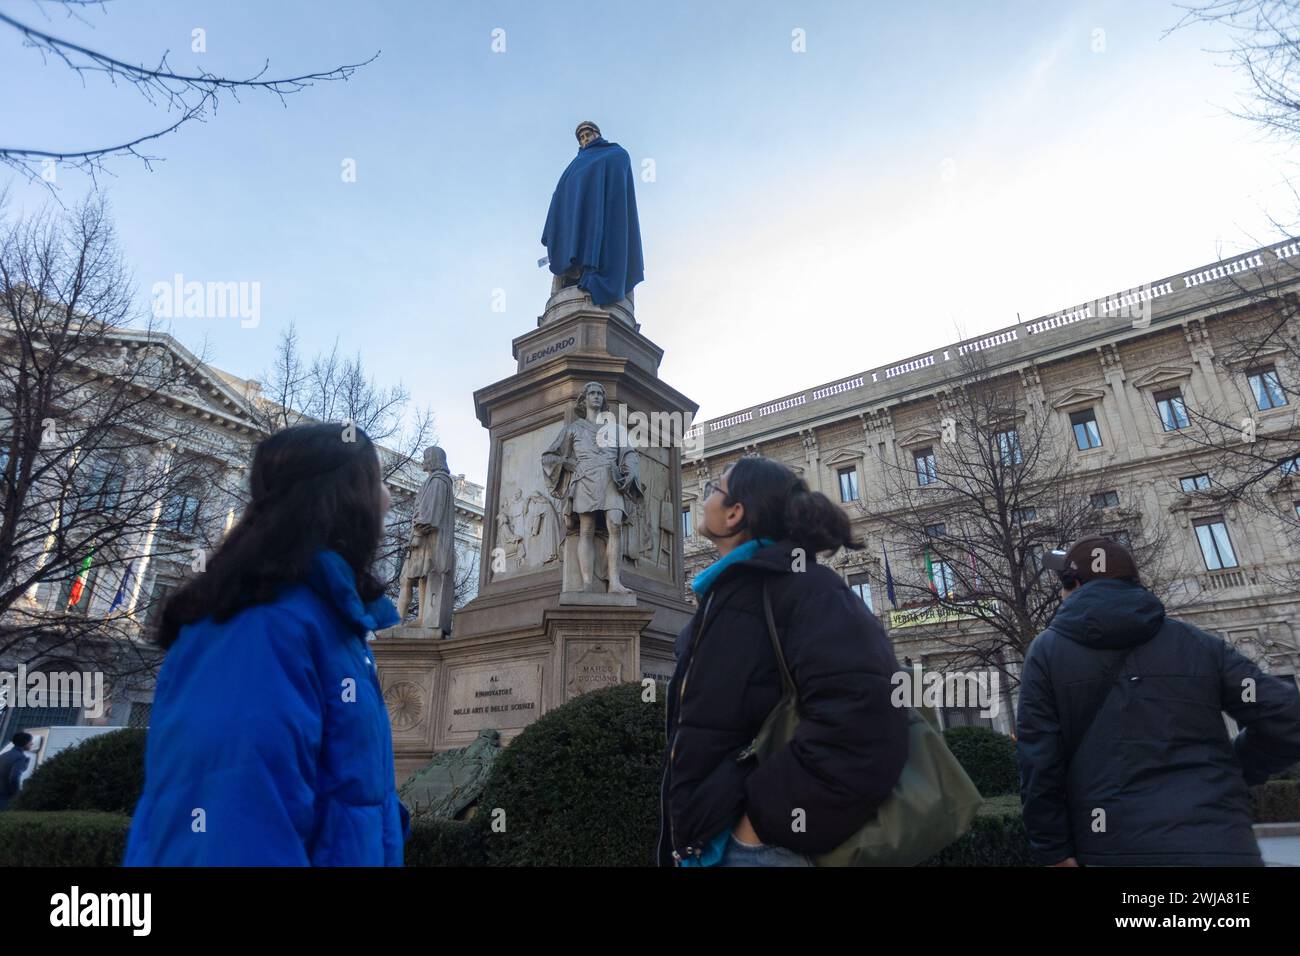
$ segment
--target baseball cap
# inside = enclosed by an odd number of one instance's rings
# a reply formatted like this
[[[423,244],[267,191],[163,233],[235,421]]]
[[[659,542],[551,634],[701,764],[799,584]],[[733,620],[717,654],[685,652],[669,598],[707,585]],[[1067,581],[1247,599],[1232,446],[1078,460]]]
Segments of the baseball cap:
[[[1115,540],[1098,535],[1081,538],[1066,550],[1054,550],[1043,556],[1043,567],[1058,572],[1070,572],[1081,584],[1099,577],[1140,580],[1132,554]]]

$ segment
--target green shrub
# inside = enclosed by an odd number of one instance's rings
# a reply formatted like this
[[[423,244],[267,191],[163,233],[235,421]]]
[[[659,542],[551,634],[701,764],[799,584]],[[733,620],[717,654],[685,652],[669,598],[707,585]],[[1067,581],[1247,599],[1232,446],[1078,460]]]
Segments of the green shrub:
[[[589,692],[544,715],[525,729],[497,758],[472,823],[484,837],[489,865],[592,866],[652,866],[658,832],[665,716],[662,685],[658,685],[654,703],[643,702],[641,684],[625,684]],[[504,833],[491,830],[494,810],[504,811]]]
[[[484,866],[486,862],[482,830],[470,823],[447,820],[432,820],[413,823],[410,840],[405,845],[404,858],[406,866],[420,867]]]
[[[144,786],[144,756],[146,732],[142,729],[123,729],[89,738],[76,746],[63,751],[41,764],[11,804],[12,809],[40,811],[85,810],[131,815]]]
[[[1019,866],[1036,865],[1024,826],[1019,797],[1014,795],[990,797],[979,810],[968,832],[960,839],[921,865],[955,867]]]
[[[1015,753],[1015,741],[1009,736],[984,727],[958,727],[945,730],[943,736],[949,748],[970,777],[982,796],[992,797],[1019,793],[1019,776]]]
[[[1268,823],[1300,821],[1300,781],[1287,779],[1275,779],[1251,788],[1251,795],[1253,818],[1255,823]]]
[[[48,812],[29,812],[11,810],[0,813],[0,867],[19,866],[119,866],[124,858],[130,817],[122,814],[78,811]]]

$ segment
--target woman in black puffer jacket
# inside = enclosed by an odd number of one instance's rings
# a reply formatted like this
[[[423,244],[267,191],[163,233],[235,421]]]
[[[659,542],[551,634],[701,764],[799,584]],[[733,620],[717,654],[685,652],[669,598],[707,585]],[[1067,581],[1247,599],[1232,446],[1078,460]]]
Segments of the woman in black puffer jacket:
[[[906,711],[890,705],[891,678],[897,667],[892,647],[877,619],[835,571],[816,563],[816,553],[861,546],[853,541],[847,515],[778,461],[747,456],[728,469],[719,482],[706,485],[699,532],[716,544],[722,557],[692,581],[699,609],[677,639],[675,672],[668,689],[666,752],[657,858],[660,865],[810,866],[809,856],[832,850],[868,821],[898,779],[907,755]],[[768,634],[762,596],[766,584],[777,631],[804,710],[794,740],[760,765],[746,750],[763,722],[782,696],[782,682]]]

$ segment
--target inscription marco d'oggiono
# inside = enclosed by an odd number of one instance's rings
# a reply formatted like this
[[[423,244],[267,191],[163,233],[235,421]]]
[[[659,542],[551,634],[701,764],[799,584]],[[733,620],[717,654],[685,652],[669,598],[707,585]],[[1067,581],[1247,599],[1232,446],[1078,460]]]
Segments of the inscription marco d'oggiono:
[[[576,344],[576,336],[571,335],[567,338],[559,341],[530,353],[525,357],[524,364],[528,365],[540,359],[556,354],[569,348]]]

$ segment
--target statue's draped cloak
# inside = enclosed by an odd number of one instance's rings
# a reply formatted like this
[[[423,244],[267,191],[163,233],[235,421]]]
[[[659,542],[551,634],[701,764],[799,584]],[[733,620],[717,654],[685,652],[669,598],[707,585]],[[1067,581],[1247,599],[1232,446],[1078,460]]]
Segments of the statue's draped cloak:
[[[626,297],[643,278],[643,259],[630,155],[617,144],[598,138],[580,151],[561,176],[553,194],[542,238],[549,256],[551,273],[559,276],[581,268],[579,287],[590,294],[596,305],[609,305]]]
[[[426,535],[418,547],[412,548],[403,575],[408,578],[421,577],[431,574],[441,574],[455,570],[454,536],[455,520],[454,491],[449,471],[439,469],[432,472],[417,495],[412,522],[418,528],[427,525],[439,531],[434,542]]]

